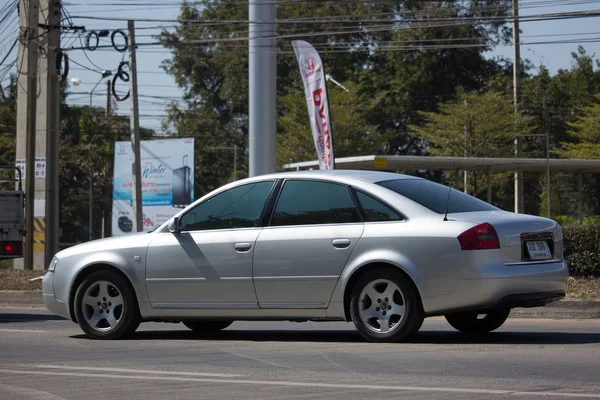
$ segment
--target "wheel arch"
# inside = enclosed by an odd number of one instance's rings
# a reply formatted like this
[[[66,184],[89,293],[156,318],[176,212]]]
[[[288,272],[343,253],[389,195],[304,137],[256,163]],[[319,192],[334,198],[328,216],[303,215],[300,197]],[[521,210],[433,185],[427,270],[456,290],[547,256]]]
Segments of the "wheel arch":
[[[137,297],[137,294],[130,278],[123,270],[111,264],[103,262],[99,262],[90,264],[80,270],[73,281],[69,294],[69,313],[73,322],[77,323],[74,307],[75,297],[77,290],[86,277],[87,277],[93,273],[100,271],[106,271],[114,273],[120,276],[125,280],[133,294],[136,301],[136,306],[139,310],[139,301]]]
[[[410,273],[403,267],[387,261],[377,261],[364,264],[354,270],[349,277],[345,285],[343,296],[344,316],[346,321],[351,321],[350,312],[350,299],[353,288],[360,278],[370,271],[377,268],[386,269],[401,273],[414,288],[420,303],[421,307],[423,307],[422,302],[422,294],[418,284]]]

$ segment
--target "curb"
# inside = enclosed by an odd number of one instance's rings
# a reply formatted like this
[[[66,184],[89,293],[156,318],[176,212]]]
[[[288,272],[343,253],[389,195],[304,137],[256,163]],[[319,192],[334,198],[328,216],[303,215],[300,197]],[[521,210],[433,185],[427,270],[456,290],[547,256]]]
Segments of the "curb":
[[[547,305],[542,307],[528,308],[519,308],[513,309],[510,316],[516,318],[538,318],[561,319],[589,319],[600,318],[600,299],[568,298]]]
[[[543,307],[527,308],[516,308],[512,310],[510,317],[515,318],[535,318],[558,319],[589,319],[600,318],[600,299],[567,298],[550,304]],[[45,308],[41,290],[35,290],[33,291],[0,291],[0,307],[24,308],[41,307]]]
[[[43,299],[41,290],[6,290],[4,291],[0,291],[0,307],[4,306],[17,307],[29,308],[30,307],[45,307]]]

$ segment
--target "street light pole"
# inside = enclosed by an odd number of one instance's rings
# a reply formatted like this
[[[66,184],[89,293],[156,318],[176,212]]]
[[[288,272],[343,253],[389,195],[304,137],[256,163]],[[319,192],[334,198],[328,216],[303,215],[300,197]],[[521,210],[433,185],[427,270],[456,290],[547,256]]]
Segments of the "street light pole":
[[[93,240],[93,178],[94,172],[90,172],[89,185],[89,241]],[[108,70],[101,71],[101,78],[96,84],[90,92],[90,110],[92,107],[92,99],[93,93],[102,81],[103,79],[112,75],[112,72]]]
[[[90,105],[89,103],[90,109],[92,106],[92,99],[93,93],[98,86],[104,78],[108,77],[112,75],[112,72],[108,70],[105,70],[101,72],[101,77],[99,81],[96,84],[90,92]]]
[[[546,137],[546,181],[547,189],[546,187],[547,195],[547,218],[550,218],[551,211],[550,202],[551,197],[550,194],[550,152],[549,148],[550,148],[549,132],[546,128],[546,133],[540,134],[526,134],[518,135],[517,138],[522,137]],[[544,110],[546,110],[546,104],[544,98]]]

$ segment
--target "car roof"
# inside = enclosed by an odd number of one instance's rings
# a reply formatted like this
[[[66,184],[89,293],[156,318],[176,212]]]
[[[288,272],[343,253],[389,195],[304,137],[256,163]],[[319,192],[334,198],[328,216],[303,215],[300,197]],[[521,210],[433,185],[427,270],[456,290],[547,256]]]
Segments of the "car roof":
[[[336,177],[350,179],[354,179],[372,183],[389,180],[404,179],[422,179],[418,177],[381,171],[365,170],[310,170],[308,171],[298,171],[284,172],[265,175],[255,177],[255,179],[282,178],[320,178],[335,179]]]

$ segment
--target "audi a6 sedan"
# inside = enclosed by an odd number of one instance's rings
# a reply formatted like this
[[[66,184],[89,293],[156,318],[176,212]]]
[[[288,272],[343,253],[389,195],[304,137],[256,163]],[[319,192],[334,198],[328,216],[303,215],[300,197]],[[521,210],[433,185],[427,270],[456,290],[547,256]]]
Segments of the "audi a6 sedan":
[[[549,219],[506,212],[468,195],[424,179],[385,172],[340,170],[279,173],[242,180],[225,186],[201,198],[152,232],[86,242],[57,253],[43,280],[43,298],[50,311],[76,322],[91,339],[117,339],[133,333],[143,321],[181,322],[194,331],[213,335],[237,320],[352,321],[363,336],[370,341],[405,341],[418,331],[425,317],[441,315],[458,331],[483,334],[502,326],[512,308],[541,306],[564,297],[568,273],[563,258],[563,240],[560,225]]]

